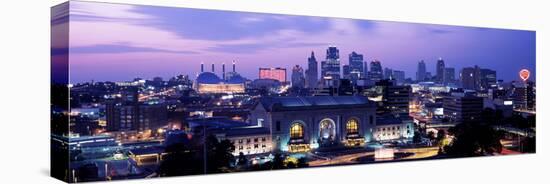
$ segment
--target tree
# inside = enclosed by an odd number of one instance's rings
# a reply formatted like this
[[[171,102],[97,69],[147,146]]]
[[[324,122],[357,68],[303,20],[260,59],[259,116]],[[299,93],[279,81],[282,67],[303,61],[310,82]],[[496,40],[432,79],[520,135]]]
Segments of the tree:
[[[283,169],[285,168],[284,164],[284,160],[283,155],[282,155],[279,153],[275,153],[272,165],[272,169]]]
[[[481,122],[489,124],[495,124],[496,122],[496,114],[495,110],[494,110],[490,108],[484,108],[481,113]]]
[[[242,151],[241,153],[240,151],[238,158],[238,162],[236,163],[240,166],[246,166],[248,164],[248,160]]]
[[[166,155],[164,156],[162,161],[159,167],[158,172],[160,176],[176,176],[196,174],[201,174],[203,169],[202,160],[198,158],[195,152],[182,143],[178,143],[171,145],[167,146],[165,150]]]
[[[296,168],[297,166],[298,165],[294,162],[287,162],[286,164],[286,168]]]
[[[512,116],[506,119],[506,123],[507,122],[512,126],[516,128],[522,129],[529,128],[528,124],[526,119],[520,115],[519,115],[515,114],[517,115],[512,115]]]
[[[498,108],[495,112],[495,124],[497,125],[501,125],[502,123],[503,118],[504,120],[504,115],[503,110],[499,109]]]
[[[526,153],[536,153],[536,137],[527,137],[521,141],[521,150],[519,151]]]
[[[215,136],[211,135],[206,138],[207,164],[207,173],[217,173],[222,172],[226,170],[230,167],[231,163],[234,159],[233,152],[235,148],[234,144],[232,144],[229,140],[225,140],[219,141]]]
[[[300,168],[304,168],[309,166],[308,161],[307,163],[307,159],[306,157],[302,157],[298,159],[297,167]]]
[[[437,137],[437,141],[439,142],[443,140],[445,138],[446,134],[445,130],[441,130],[443,129],[439,130],[438,129]]]
[[[535,128],[536,126],[536,115],[531,115],[526,118],[527,126],[530,128]]]
[[[422,139],[421,134],[419,131],[415,131],[414,133],[413,140],[414,143],[420,143],[421,141],[421,137]]]
[[[502,132],[494,130],[490,125],[479,123],[461,123],[450,129],[449,128],[449,132],[455,136],[454,140],[452,142],[449,146],[445,147],[445,151],[448,155],[457,157],[478,156],[487,155],[489,154],[500,153],[502,149],[502,144],[501,146],[500,140],[503,136]]]

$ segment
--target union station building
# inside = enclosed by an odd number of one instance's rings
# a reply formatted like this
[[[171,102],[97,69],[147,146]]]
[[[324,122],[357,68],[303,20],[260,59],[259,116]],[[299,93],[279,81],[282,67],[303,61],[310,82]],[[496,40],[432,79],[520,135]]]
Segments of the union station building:
[[[293,152],[306,152],[321,147],[342,146],[362,146],[368,142],[375,141],[374,138],[377,123],[376,112],[376,104],[365,97],[361,96],[309,96],[305,97],[264,97],[252,108],[249,120],[259,126],[266,127],[271,131],[273,146],[273,150]]]

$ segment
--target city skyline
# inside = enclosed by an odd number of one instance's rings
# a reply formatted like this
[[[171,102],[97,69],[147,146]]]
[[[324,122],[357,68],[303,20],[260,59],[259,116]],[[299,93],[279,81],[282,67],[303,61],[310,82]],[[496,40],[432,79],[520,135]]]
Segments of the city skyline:
[[[536,153],[536,129],[535,32],[362,20],[282,15],[69,1],[52,8],[50,134],[51,176],[67,182],[101,181],[316,167],[485,156],[511,155]]]
[[[257,78],[257,70],[261,67],[282,67],[290,70],[297,64],[307,69],[307,59],[313,50],[319,63],[325,60],[324,50],[332,45],[339,49],[341,66],[348,63],[347,55],[353,52],[364,55],[364,61],[379,60],[384,68],[404,71],[407,78],[415,78],[418,60],[425,60],[427,72],[435,73],[437,58],[443,58],[447,67],[453,67],[458,74],[462,68],[477,65],[483,68],[490,68],[497,71],[498,78],[507,81],[518,80],[517,72],[525,67],[533,72],[531,80],[535,80],[535,32],[497,29],[436,25],[348,19],[237,12],[146,6],[81,2],[73,2],[70,22],[71,26],[69,49],[68,53],[62,51],[62,44],[53,43],[52,53],[54,57],[65,54],[70,54],[70,68],[75,74],[70,76],[71,83],[95,81],[128,81],[136,77],[151,78],[158,76],[166,78],[182,74],[187,75],[194,79],[199,72],[200,63],[219,65],[237,60],[237,71],[250,80]],[[68,20],[52,22],[53,27],[67,23]],[[206,17],[216,17],[206,22],[197,23],[197,19],[206,19]],[[150,35],[145,37],[138,35]]]

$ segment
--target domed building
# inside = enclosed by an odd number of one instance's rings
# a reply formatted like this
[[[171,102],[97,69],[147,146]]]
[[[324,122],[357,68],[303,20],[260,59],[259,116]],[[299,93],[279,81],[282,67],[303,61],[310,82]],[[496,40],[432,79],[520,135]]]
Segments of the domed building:
[[[197,83],[202,84],[218,84],[224,81],[221,79],[215,74],[211,72],[204,72],[200,74],[199,74],[196,80]]]
[[[222,78],[218,77],[215,73],[214,67],[215,68],[213,63],[212,66],[212,72],[204,72],[204,64],[201,64],[201,73],[197,77],[195,81],[194,86],[198,93],[204,94],[215,93],[244,93],[245,89],[245,85],[246,79],[239,75],[235,71],[235,62],[233,62],[233,70],[232,75],[226,78],[225,68],[225,64],[222,65],[222,70],[223,74]]]

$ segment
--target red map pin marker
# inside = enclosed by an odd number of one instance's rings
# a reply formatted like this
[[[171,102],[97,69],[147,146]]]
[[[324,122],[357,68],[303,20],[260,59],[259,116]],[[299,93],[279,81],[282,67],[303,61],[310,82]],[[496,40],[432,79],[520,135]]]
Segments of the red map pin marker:
[[[525,81],[530,77],[530,71],[526,69],[522,69],[521,71],[520,69],[519,75],[522,80]]]

